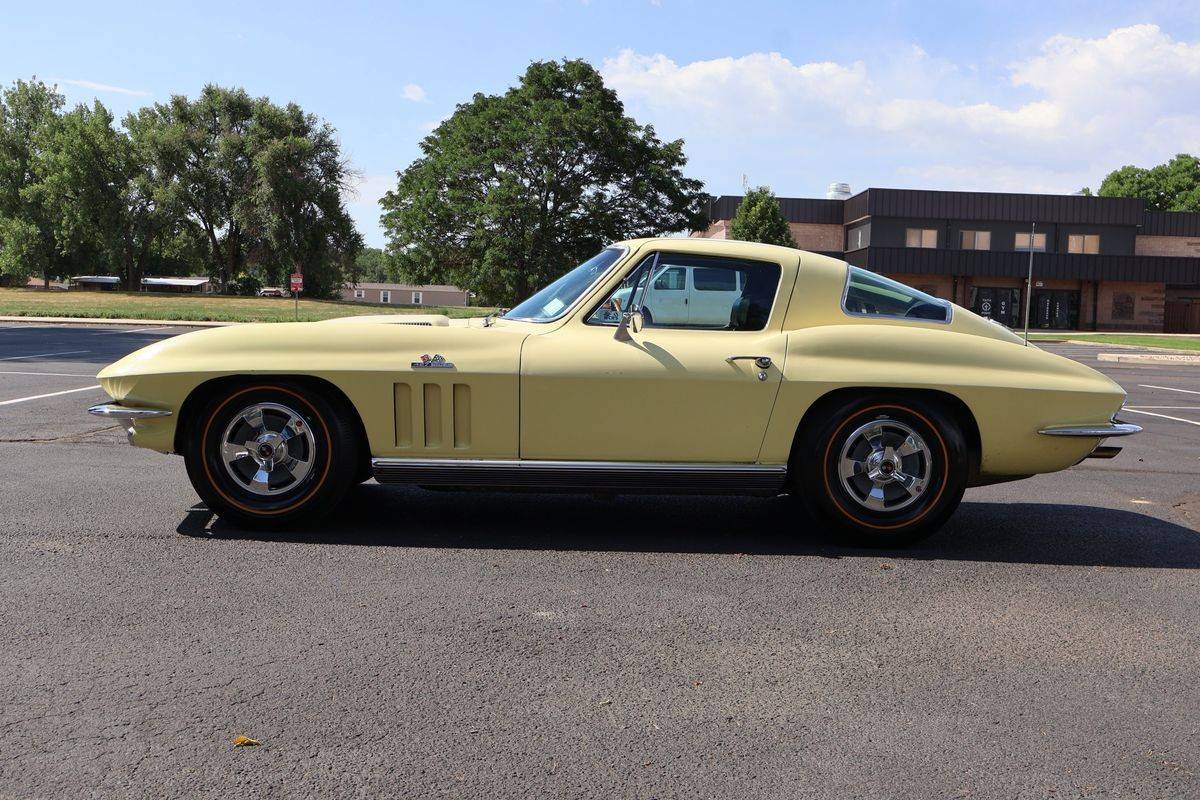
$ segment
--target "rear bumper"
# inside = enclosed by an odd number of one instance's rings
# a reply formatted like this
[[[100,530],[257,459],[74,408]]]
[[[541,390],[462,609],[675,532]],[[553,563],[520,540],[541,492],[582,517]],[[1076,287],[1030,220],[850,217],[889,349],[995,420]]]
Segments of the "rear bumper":
[[[1141,427],[1134,424],[1115,421],[1104,424],[1055,426],[1042,429],[1038,432],[1043,435],[1069,437],[1094,438],[1104,438],[1133,435],[1142,431]]]

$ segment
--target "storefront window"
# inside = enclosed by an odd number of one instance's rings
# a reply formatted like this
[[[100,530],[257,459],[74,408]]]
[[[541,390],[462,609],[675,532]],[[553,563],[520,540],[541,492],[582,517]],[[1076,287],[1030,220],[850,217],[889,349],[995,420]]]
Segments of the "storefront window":
[[[1020,325],[1021,290],[1014,288],[980,287],[973,286],[970,289],[970,306],[972,311],[986,318],[995,320],[1011,328],[1016,328]]]

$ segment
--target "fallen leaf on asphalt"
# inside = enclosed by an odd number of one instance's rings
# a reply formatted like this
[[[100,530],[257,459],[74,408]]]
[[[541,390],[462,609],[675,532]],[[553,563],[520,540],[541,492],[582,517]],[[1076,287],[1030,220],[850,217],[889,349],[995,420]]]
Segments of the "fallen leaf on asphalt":
[[[244,735],[239,735],[233,739],[232,742],[235,747],[249,747],[262,745],[260,741],[251,738]]]
[[[885,562],[880,564],[880,570],[890,570],[894,569],[894,565],[889,563]]]
[[[609,705],[613,702],[612,701],[611,699],[606,699],[599,702],[599,705],[603,706],[605,705]]]

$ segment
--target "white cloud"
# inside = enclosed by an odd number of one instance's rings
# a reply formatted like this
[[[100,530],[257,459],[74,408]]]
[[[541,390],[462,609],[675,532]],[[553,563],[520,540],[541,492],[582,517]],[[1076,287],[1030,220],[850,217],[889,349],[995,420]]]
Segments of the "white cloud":
[[[393,173],[383,175],[360,175],[354,186],[348,190],[346,200],[351,205],[370,207],[377,207],[384,194],[396,187],[397,178]]]
[[[402,96],[407,100],[414,102],[424,102],[426,99],[426,92],[420,85],[413,83],[409,83],[404,86],[402,92]]]
[[[824,170],[827,181],[869,168],[870,173],[857,179],[877,185],[897,179],[955,188],[1072,191],[1125,163],[1153,164],[1179,152],[1200,149],[1200,43],[1177,41],[1155,25],[1134,25],[1094,39],[1058,35],[1045,40],[1035,54],[993,74],[982,73],[975,64],[941,61],[916,45],[855,62],[795,62],[777,53],[759,53],[679,64],[665,55],[623,51],[603,64],[604,77],[640,120],[652,121],[667,135],[684,137],[693,160],[709,168],[731,160],[714,152],[718,147],[735,153],[734,171],[722,166],[727,191],[729,172],[751,170],[767,182],[806,171]]]
[[[62,79],[56,82],[104,93],[113,93],[131,96],[149,96],[151,93],[147,91],[132,89],[99,83],[87,80],[77,79]]]

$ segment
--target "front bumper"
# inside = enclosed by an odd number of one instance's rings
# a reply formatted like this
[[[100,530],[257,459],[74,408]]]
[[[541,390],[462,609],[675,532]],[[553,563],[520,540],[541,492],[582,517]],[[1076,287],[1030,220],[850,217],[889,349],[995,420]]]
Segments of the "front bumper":
[[[172,412],[168,410],[143,407],[124,406],[118,403],[107,403],[89,407],[88,413],[100,417],[119,421],[124,424],[129,441],[133,444],[134,423],[139,420],[170,416]]]

